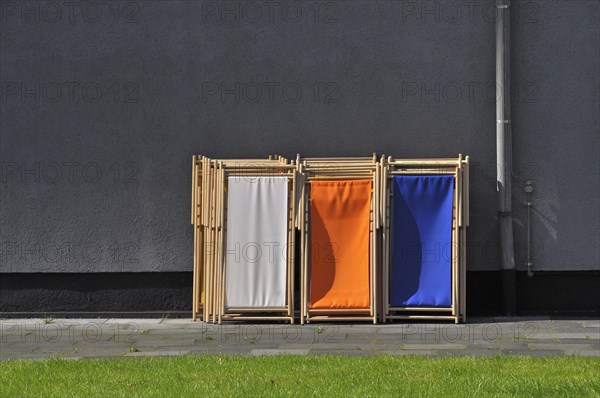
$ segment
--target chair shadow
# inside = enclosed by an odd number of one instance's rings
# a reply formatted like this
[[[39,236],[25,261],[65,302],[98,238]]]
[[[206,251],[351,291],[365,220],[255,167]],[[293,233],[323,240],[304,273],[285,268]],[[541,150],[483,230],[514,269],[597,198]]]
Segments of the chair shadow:
[[[390,305],[395,306],[404,306],[409,299],[418,291],[422,266],[422,244],[421,235],[415,217],[404,199],[400,191],[394,185],[394,202],[392,218],[393,222],[392,224],[391,241],[393,245],[390,272],[389,297]]]
[[[336,271],[335,244],[331,240],[321,216],[315,206],[311,206],[310,212],[311,224],[309,231],[309,238],[311,250],[310,256],[311,268],[311,272],[310,279],[311,283],[310,290],[310,306],[324,298],[332,287],[335,279]],[[327,239],[323,241],[318,241],[316,249],[312,243],[312,230],[316,228],[325,232]],[[323,261],[319,261],[320,268],[319,271],[319,288],[315,290],[313,282],[315,280],[313,276],[315,260],[315,257]]]

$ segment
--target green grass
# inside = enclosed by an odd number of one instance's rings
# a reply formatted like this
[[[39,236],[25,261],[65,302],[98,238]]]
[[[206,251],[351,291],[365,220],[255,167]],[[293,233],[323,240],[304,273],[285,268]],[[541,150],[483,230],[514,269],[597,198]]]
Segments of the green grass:
[[[600,359],[581,357],[493,357],[489,358],[457,357],[431,358],[382,356],[366,357],[336,356],[287,356],[265,357],[223,356],[209,355],[159,358],[94,359],[77,361],[56,359],[37,361],[0,361],[0,396],[51,396],[58,397],[81,396],[89,397],[216,396],[296,396],[303,397],[340,396],[397,396],[472,397],[493,396],[600,397]]]

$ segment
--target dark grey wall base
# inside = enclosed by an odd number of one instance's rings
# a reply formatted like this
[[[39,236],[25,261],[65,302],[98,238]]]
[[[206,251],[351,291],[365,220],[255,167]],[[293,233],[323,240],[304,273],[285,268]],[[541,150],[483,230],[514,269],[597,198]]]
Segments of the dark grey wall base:
[[[188,272],[170,273],[121,273],[9,274],[0,274],[0,317],[39,317],[43,316],[64,317],[134,317],[159,318],[164,316],[173,317],[191,317],[192,274]],[[521,315],[600,315],[600,272],[594,271],[576,272],[538,272],[530,279],[525,272],[517,272],[517,313]],[[474,271],[467,274],[467,313],[471,316],[503,315],[502,296],[502,279],[501,272]]]
[[[583,271],[579,272],[536,272],[532,278],[528,277],[526,272],[517,272],[517,298],[518,312],[523,315],[542,314],[559,315],[577,312],[583,314],[587,313],[600,315],[600,271]]]
[[[158,317],[166,313],[191,313],[192,273],[182,272],[180,273],[78,273],[44,274],[40,273],[26,274],[0,274],[0,316],[11,315],[6,313],[24,313],[75,316],[79,314],[94,314],[98,316],[109,316],[123,317],[149,315]]]
[[[517,273],[515,269],[505,269],[500,271],[502,282],[502,313],[507,316],[514,316],[518,314],[517,309]]]
[[[595,316],[600,315],[600,271],[571,271],[569,272],[536,272],[533,277],[528,277],[527,272],[516,272],[515,276],[509,275],[515,278],[516,298],[515,302],[510,302],[510,306],[516,305],[516,315],[590,315]],[[500,271],[485,272],[467,272],[467,314],[473,316],[506,315],[506,305],[503,301],[503,283],[506,279],[506,272]]]

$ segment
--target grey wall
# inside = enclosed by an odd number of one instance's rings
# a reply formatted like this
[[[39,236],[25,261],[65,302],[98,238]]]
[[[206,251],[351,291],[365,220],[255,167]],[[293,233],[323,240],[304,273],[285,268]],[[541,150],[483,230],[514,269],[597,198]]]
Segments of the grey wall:
[[[190,158],[194,152],[213,157],[263,157],[273,152],[287,156],[364,156],[376,152],[401,157],[436,157],[469,154],[473,162],[469,270],[498,270],[495,191],[494,1],[337,1],[311,2],[127,1],[58,2],[2,0],[0,12],[0,155],[2,164],[0,187],[0,272],[191,271],[192,228],[189,224]],[[599,270],[599,96],[600,78],[599,3],[595,1],[520,1],[513,13],[513,44],[515,187],[515,222],[519,269],[523,269],[525,211],[523,187],[525,179],[533,179],[535,270]]]

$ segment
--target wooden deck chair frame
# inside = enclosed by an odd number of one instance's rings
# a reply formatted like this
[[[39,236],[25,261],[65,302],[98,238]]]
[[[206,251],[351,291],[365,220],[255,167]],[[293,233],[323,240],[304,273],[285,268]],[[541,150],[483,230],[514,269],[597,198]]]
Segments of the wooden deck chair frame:
[[[469,224],[469,157],[464,158],[460,155],[456,158],[414,159],[405,159],[381,158],[382,171],[381,176],[382,195],[380,203],[383,223],[382,244],[382,286],[383,306],[381,314],[381,322],[398,319],[407,320],[449,320],[457,323],[466,321],[466,230]],[[389,300],[392,233],[391,223],[392,179],[394,175],[454,175],[452,238],[451,273],[451,307],[406,307],[390,306]]]
[[[192,318],[196,320],[200,314],[204,322],[220,323],[224,320],[284,320],[293,323],[294,317],[294,272],[294,245],[295,233],[294,229],[297,170],[294,164],[279,156],[271,156],[267,159],[235,159],[217,160],[194,155],[193,160],[192,199],[192,222],[194,226],[194,254],[193,305]],[[287,291],[286,306],[281,308],[225,309],[225,261],[227,202],[226,183],[228,176],[237,176],[249,177],[267,175],[289,176],[288,204],[287,253],[286,287]]]
[[[374,323],[378,323],[378,309],[379,249],[379,232],[381,224],[381,210],[379,204],[380,165],[374,153],[373,157],[355,158],[300,158],[299,154],[296,161],[300,177],[298,195],[297,227],[300,231],[301,242],[300,275],[301,275],[300,320],[301,324],[319,321],[370,321]],[[310,231],[310,182],[317,180],[353,180],[372,180],[373,184],[372,189],[370,218],[369,255],[369,270],[370,306],[369,310],[345,309],[323,309],[313,310],[309,308],[311,266]]]

